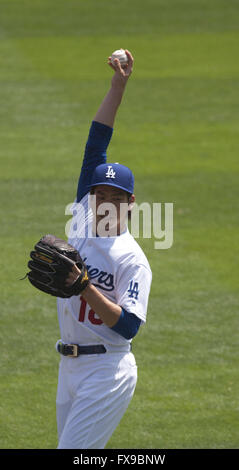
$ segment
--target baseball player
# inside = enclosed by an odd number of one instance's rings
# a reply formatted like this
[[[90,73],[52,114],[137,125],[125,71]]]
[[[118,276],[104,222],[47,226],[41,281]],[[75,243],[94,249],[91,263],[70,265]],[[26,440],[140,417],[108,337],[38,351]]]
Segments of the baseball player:
[[[127,229],[127,211],[120,212],[121,205],[130,209],[135,199],[134,192],[134,178],[130,169],[118,163],[106,163],[106,151],[111,139],[115,117],[133,67],[133,57],[127,50],[128,64],[124,69],[117,58],[112,65],[110,58],[108,63],[114,72],[110,88],[98,110],[91,125],[78,184],[76,204],[80,204],[77,221],[73,218],[72,227],[68,241],[79,253],[87,268],[90,280],[86,288],[78,295],[67,298],[57,298],[57,305],[61,338],[55,347],[61,356],[57,394],[57,423],[59,440],[58,449],[97,449],[104,448],[126,410],[134,393],[137,379],[137,368],[134,355],[131,350],[131,342],[141,325],[145,322],[152,275],[149,264],[143,252]],[[104,227],[109,232],[101,234],[104,218],[101,208],[105,203],[110,203],[115,210]],[[80,269],[75,266],[70,273],[67,281],[68,285],[75,282],[80,274]],[[82,235],[82,227],[87,225],[87,234]],[[92,208],[91,197],[95,198],[95,207]]]

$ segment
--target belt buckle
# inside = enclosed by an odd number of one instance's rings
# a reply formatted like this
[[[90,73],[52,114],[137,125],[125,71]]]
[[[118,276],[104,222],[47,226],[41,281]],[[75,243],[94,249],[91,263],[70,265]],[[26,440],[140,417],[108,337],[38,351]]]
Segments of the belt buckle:
[[[78,345],[76,344],[67,344],[69,345],[67,346],[72,348],[72,354],[67,354],[68,357],[78,357]]]

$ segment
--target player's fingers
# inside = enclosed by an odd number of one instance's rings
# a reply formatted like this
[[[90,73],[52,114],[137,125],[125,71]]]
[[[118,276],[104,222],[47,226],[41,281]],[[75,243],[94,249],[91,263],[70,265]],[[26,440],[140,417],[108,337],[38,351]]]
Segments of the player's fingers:
[[[134,60],[134,59],[131,53],[126,48],[125,52],[127,56],[128,60],[128,64],[131,66],[133,66]]]
[[[74,283],[81,273],[80,269],[75,265],[73,265],[71,273],[70,271],[65,283],[66,285],[67,286],[68,286]]]
[[[74,274],[72,272],[70,273],[69,274],[65,282],[66,287],[67,286],[69,286],[74,283],[75,278]]]
[[[108,59],[108,65],[116,72],[118,69],[117,65],[118,65],[117,63],[118,59],[114,59],[112,63],[112,59],[111,55]],[[116,60],[116,64],[115,62]],[[119,64],[120,66],[120,63]]]
[[[114,64],[115,70],[121,73],[123,72],[123,71],[121,67],[121,65],[119,59],[115,58],[113,62],[114,62]]]
[[[116,70],[114,66],[111,61],[111,56],[108,60],[108,65],[115,71]]]
[[[128,61],[126,74],[129,75],[132,71],[133,67],[134,59],[131,53],[127,50],[125,50],[126,56],[127,54]]]
[[[72,270],[73,274],[78,276],[81,274],[81,270],[77,267],[79,266],[73,265]]]

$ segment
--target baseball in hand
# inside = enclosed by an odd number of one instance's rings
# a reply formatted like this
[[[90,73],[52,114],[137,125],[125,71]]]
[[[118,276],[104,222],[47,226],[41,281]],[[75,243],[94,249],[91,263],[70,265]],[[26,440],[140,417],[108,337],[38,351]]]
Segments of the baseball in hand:
[[[120,49],[115,51],[114,51],[111,56],[111,62],[114,66],[114,59],[118,58],[117,59],[119,60],[122,67],[126,66],[128,62],[128,58],[126,54],[124,49]]]

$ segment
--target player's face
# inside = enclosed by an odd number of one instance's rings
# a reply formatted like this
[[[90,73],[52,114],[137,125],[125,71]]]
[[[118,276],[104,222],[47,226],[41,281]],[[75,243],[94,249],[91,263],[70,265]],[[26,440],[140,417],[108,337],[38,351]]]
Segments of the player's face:
[[[96,214],[95,215],[97,230],[97,232],[100,236],[100,228],[107,231],[112,229],[113,232],[117,231],[117,235],[123,230],[125,229],[125,225],[127,218],[129,201],[129,197],[127,192],[118,188],[111,186],[103,185],[99,185],[94,188]]]

